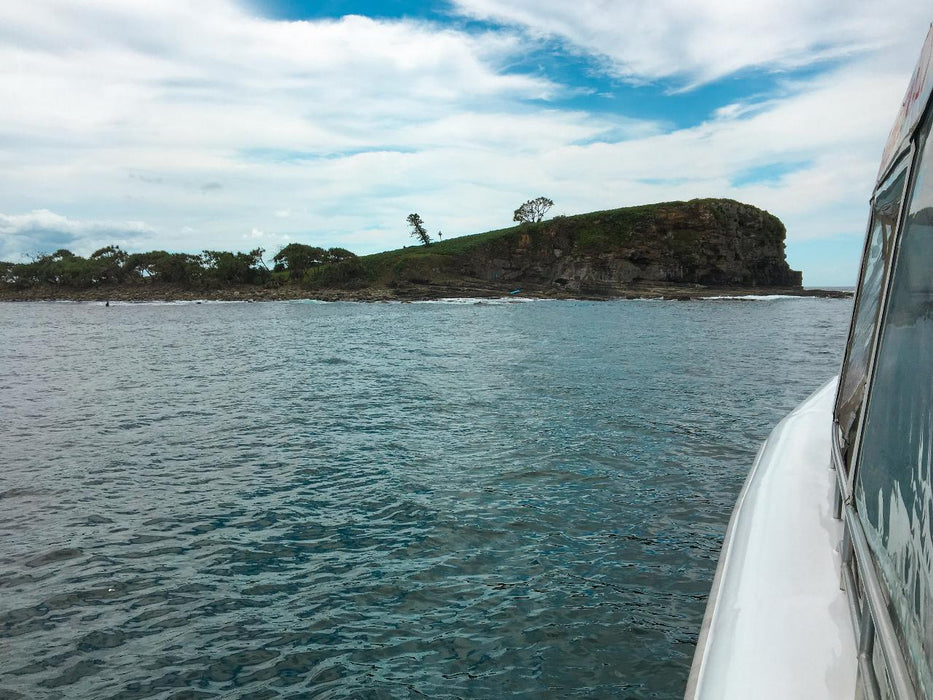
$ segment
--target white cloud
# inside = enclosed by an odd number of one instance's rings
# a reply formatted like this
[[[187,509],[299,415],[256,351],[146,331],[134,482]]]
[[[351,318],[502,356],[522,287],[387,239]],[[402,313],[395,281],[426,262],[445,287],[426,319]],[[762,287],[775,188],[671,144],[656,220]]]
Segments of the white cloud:
[[[154,13],[150,4],[103,2],[81,4],[49,2],[55,8],[58,43],[45,42],[28,6],[0,6],[0,21],[17,39],[0,44],[0,89],[17,99],[4,107],[3,127],[52,146],[62,138],[95,146],[110,145],[119,147],[156,141],[179,149],[246,148],[282,148],[326,153],[386,143],[395,129],[434,119],[454,105],[504,96],[540,97],[558,89],[543,79],[496,72],[495,61],[518,48],[515,37],[491,34],[472,36],[410,23],[388,23],[355,16],[328,22],[274,22],[233,13],[233,6],[214,0],[193,6],[177,0],[162,0]]]
[[[485,137],[488,148],[500,147],[509,136],[570,129],[583,136],[596,130],[557,113],[545,118],[491,119],[484,113],[506,110],[524,100],[556,94],[561,88],[545,79],[499,71],[500,63],[522,46],[512,33],[467,34],[411,22],[386,22],[351,16],[333,22],[275,22],[248,15],[234,3],[216,0],[196,4],[175,0],[143,4],[103,0],[80,3],[49,0],[26,4],[0,3],[0,212],[46,207],[84,217],[139,217],[153,222],[162,232],[164,246],[220,245],[218,239],[269,226],[269,212],[293,211],[292,229],[308,231],[311,208],[357,209],[345,199],[374,198],[378,188],[398,189],[412,176],[407,155],[456,140],[464,148],[484,147],[467,136]],[[352,233],[321,221],[325,237]],[[182,234],[185,227],[198,229],[200,237]],[[483,133],[468,115],[486,124]],[[406,184],[417,189],[422,183],[412,178]]]
[[[114,244],[126,246],[140,239],[151,238],[155,230],[141,221],[86,221],[70,219],[49,210],[41,209],[24,214],[12,215],[0,214],[0,259],[16,261],[22,261],[27,254],[50,253],[60,248],[72,246],[80,253],[86,255],[105,245]]]
[[[274,252],[280,247],[288,242],[291,237],[287,234],[281,234],[253,228],[251,232],[247,234],[243,234],[242,238],[251,242],[250,245],[258,244],[262,246],[270,247],[270,251]]]
[[[649,3],[638,0],[578,0],[570,4],[562,0],[453,0],[457,10],[474,17],[520,27],[534,35],[562,38],[582,52],[603,58],[616,74],[639,82],[674,77],[693,83],[707,82],[751,67],[778,70],[810,65],[817,61],[848,57],[860,52],[887,49],[917,51],[931,17],[928,6],[911,0],[893,0],[882,4],[874,0],[850,0],[843,4],[818,0],[758,0],[744,3],[733,0],[653,0]]]

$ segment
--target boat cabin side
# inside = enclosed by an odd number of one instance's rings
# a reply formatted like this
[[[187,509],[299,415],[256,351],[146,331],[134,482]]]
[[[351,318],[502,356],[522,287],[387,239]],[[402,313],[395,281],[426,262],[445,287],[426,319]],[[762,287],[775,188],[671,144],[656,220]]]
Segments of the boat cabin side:
[[[858,647],[858,694],[868,698],[933,697],[933,132],[933,32],[931,28],[885,151],[871,203],[871,211],[846,352],[841,372],[833,416],[832,454],[837,476],[836,516],[843,519],[842,577],[849,599]]]

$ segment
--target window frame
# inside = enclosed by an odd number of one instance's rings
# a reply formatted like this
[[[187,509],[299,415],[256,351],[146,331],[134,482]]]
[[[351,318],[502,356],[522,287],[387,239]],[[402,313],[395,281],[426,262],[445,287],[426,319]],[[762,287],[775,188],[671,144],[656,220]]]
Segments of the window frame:
[[[915,158],[916,146],[912,137],[909,147],[892,160],[891,164],[878,180],[870,200],[869,215],[853,303],[852,318],[849,328],[846,345],[839,373],[839,385],[833,408],[833,452],[839,451],[839,465],[847,476],[846,499],[850,497],[857,465],[858,448],[860,444],[862,421],[874,372],[874,360],[880,337],[879,331],[883,324],[890,282],[897,259],[905,202],[913,184],[916,166]],[[872,332],[871,345],[865,367],[865,385],[856,422],[856,432],[851,444],[847,445],[839,420],[839,408],[840,394],[848,367],[856,328],[857,313],[860,307],[865,279],[868,269],[867,255],[870,249],[876,217],[876,201],[884,186],[905,162],[905,180],[892,235],[891,259],[884,269],[879,297],[877,318]],[[848,461],[843,457],[843,450],[847,448]]]

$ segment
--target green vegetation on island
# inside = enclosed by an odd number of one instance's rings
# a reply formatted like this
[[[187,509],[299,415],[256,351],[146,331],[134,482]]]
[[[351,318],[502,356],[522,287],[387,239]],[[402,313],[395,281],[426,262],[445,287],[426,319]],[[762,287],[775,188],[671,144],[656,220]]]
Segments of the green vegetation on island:
[[[106,246],[85,259],[66,250],[37,255],[27,263],[0,263],[0,293],[6,298],[173,298],[205,292],[218,297],[246,295],[267,298],[306,296],[372,299],[502,294],[520,288],[538,295],[604,297],[645,293],[645,289],[762,288],[800,289],[800,273],[789,269],[784,254],[785,227],[776,217],[752,206],[725,199],[706,199],[636,206],[542,220],[552,201],[541,196],[522,205],[514,215],[519,225],[462,237],[432,240],[419,214],[406,217],[412,234],[420,244],[360,257],[348,250],[290,243],[274,254],[268,266],[261,247],[247,253],[206,250],[199,254],[159,252],[129,253],[116,246]]]

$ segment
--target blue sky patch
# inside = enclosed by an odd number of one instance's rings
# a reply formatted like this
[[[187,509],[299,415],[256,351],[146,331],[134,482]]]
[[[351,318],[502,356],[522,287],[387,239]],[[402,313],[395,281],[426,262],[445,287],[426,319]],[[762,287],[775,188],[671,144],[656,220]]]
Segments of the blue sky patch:
[[[241,150],[239,154],[242,159],[252,162],[275,163],[299,163],[320,160],[336,160],[368,153],[414,153],[416,149],[398,148],[387,148],[367,148],[327,151],[310,151],[268,148],[254,148]]]
[[[348,15],[360,15],[375,18],[405,18],[442,19],[449,11],[449,3],[444,1],[414,0],[249,0],[249,4],[262,14],[272,19],[291,20],[313,20],[342,17]]]
[[[741,171],[732,178],[732,186],[739,187],[751,184],[779,184],[787,175],[804,170],[812,166],[811,160],[791,162],[777,162],[751,168]]]
[[[851,287],[855,285],[864,236],[859,231],[848,235],[842,235],[826,238],[795,241],[787,246],[787,254],[788,262],[792,269],[804,271],[804,286],[826,286]]]

